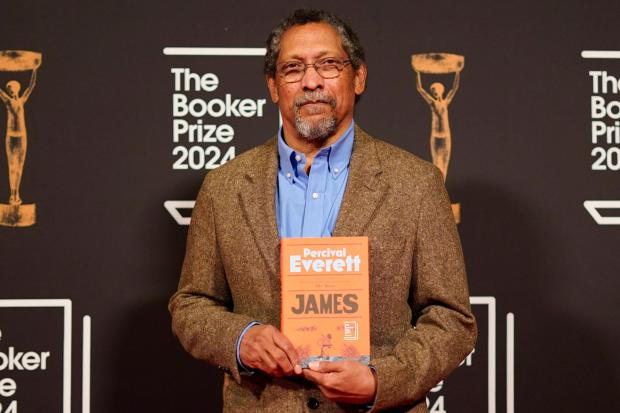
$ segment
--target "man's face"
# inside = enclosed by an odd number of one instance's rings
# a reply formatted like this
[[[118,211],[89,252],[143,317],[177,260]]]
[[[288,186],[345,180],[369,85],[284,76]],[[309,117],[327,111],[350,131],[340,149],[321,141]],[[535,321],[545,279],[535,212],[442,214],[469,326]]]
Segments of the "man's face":
[[[366,69],[363,65],[356,72],[349,63],[343,69],[338,77],[329,79],[322,78],[313,67],[308,67],[303,77],[299,82],[287,83],[276,73],[275,79],[268,77],[267,81],[272,99],[279,107],[286,132],[296,131],[298,136],[308,140],[325,139],[344,130],[352,120],[356,94],[361,94],[365,88]],[[295,26],[284,33],[280,43],[280,51],[277,62],[278,67],[283,62],[297,61],[309,64],[331,56],[337,60],[348,60],[349,58],[341,43],[339,34],[331,25],[324,23],[310,23],[303,25]]]

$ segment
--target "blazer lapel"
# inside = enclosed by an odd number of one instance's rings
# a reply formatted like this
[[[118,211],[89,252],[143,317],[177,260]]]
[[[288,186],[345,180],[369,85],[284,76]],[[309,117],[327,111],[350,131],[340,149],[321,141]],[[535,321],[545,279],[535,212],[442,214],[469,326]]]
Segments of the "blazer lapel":
[[[259,148],[259,153],[251,158],[255,161],[248,166],[245,178],[247,183],[239,195],[244,216],[249,226],[255,241],[268,269],[276,276],[279,271],[279,243],[277,226],[275,214],[275,192],[276,188],[278,160],[276,146],[277,139],[272,139]]]
[[[279,242],[275,211],[275,195],[277,179],[278,158],[277,153],[277,141],[275,137],[259,148],[259,152],[253,157],[254,163],[249,165],[245,175],[246,184],[239,194],[241,209],[268,270],[275,275],[279,275]],[[364,234],[375,213],[385,198],[389,186],[379,178],[381,166],[373,139],[356,126],[348,180],[333,236],[358,236]]]
[[[375,213],[385,198],[389,186],[379,178],[381,171],[381,166],[373,139],[355,125],[355,138],[351,159],[348,180],[333,236],[360,236],[364,234]]]

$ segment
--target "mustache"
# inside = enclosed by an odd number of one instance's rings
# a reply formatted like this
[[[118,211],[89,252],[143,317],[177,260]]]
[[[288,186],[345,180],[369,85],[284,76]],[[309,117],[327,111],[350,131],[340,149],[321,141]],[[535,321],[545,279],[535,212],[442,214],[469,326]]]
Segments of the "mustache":
[[[295,109],[299,109],[304,105],[310,103],[322,103],[329,104],[332,108],[336,108],[336,100],[332,96],[325,92],[321,90],[316,90],[312,91],[306,91],[303,96],[301,96],[295,99],[294,104]]]

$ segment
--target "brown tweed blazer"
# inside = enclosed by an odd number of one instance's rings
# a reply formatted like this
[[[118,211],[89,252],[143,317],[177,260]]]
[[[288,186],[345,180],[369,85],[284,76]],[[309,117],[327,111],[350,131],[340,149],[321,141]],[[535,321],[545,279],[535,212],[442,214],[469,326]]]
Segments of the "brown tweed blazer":
[[[460,243],[447,195],[439,169],[403,150],[371,137],[356,127],[348,181],[333,236],[368,236],[370,241],[371,355],[378,376],[378,388],[373,411],[427,412],[425,394],[456,367],[473,348],[477,334],[475,321],[470,309],[468,289]],[[187,248],[178,290],[169,301],[173,331],[187,351],[197,358],[217,366],[225,372],[224,412],[310,412],[306,401],[312,396],[320,401],[318,412],[356,411],[356,406],[336,404],[323,397],[317,387],[301,378],[272,378],[260,373],[250,376],[239,375],[235,345],[242,329],[253,320],[280,326],[279,242],[275,213],[275,195],[278,163],[277,142],[275,137],[208,174],[197,198],[188,235]]]

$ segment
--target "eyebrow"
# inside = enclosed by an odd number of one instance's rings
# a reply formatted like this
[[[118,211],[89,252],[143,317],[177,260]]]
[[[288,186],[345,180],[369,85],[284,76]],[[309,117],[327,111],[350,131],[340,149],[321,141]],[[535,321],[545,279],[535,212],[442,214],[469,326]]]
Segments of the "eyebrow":
[[[329,55],[333,55],[332,54],[337,57],[338,53],[326,50],[324,50],[312,56],[316,59]],[[295,60],[304,61],[304,60],[299,54],[295,54],[291,56],[286,60],[282,60],[283,62],[286,61]]]

